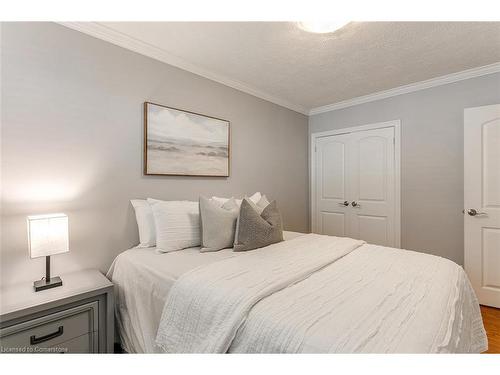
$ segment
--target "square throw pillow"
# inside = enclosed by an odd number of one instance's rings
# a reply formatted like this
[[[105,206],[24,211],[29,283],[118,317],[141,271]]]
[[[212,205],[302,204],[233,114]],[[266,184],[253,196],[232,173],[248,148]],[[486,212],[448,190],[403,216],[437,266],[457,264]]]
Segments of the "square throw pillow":
[[[267,246],[275,243],[283,241],[283,231],[281,215],[277,208],[276,201],[271,202],[260,214],[249,202],[248,200],[244,199],[240,209],[238,234],[238,242],[234,247],[234,251],[245,251]]]
[[[139,238],[139,244],[137,247],[141,248],[152,247],[156,246],[156,238],[155,225],[153,213],[150,205],[147,200],[141,199],[136,199],[130,201],[135,211],[136,221],[138,226]]]
[[[190,201],[163,201],[148,198],[148,202],[151,206],[155,222],[156,238],[156,247],[158,252],[170,252],[193,247],[200,246],[200,226],[199,203]]]
[[[201,223],[201,252],[209,252],[216,251],[233,246],[236,227],[236,221],[239,213],[239,209],[233,197],[227,201],[219,208],[217,202],[201,196],[199,200]]]
[[[246,200],[249,205],[256,211],[257,211],[259,215],[260,215],[264,208],[264,206],[263,208],[264,202],[261,203],[263,197],[260,197],[258,201],[253,200],[252,197],[248,198],[246,197],[238,203],[238,200],[236,200],[236,204],[237,203],[239,208],[241,209],[241,207],[242,201]],[[238,242],[239,223],[240,219],[238,215],[235,232],[234,240],[234,244],[235,246]],[[259,203],[260,203],[262,204],[260,206]]]

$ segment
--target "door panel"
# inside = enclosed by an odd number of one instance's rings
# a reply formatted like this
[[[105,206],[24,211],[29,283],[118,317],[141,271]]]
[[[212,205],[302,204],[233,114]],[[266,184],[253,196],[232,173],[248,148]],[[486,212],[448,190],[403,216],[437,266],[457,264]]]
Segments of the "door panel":
[[[322,197],[326,199],[342,199],[345,194],[345,179],[344,175],[345,155],[345,145],[340,142],[333,141],[324,144],[321,155],[323,168],[322,173],[323,178],[322,183]]]
[[[465,208],[464,221],[464,266],[480,303],[489,306],[500,307],[500,105],[483,106],[464,110],[464,204]]]
[[[500,229],[496,228],[483,228],[483,274],[482,287],[487,287],[500,290],[500,272],[499,268],[500,262]]]
[[[482,137],[483,147],[483,171],[482,175],[483,179],[483,207],[500,207],[500,173],[490,173],[490,171],[500,171],[500,120],[497,119],[483,125]]]
[[[359,200],[385,201],[387,186],[386,180],[387,156],[387,139],[379,136],[368,136],[358,140],[358,144],[359,182]]]
[[[369,243],[373,244],[382,245],[386,245],[388,242],[388,222],[387,217],[378,216],[360,215],[358,213],[356,222],[358,226],[357,230],[359,238],[364,240]]]
[[[321,212],[321,233],[323,234],[337,236],[346,236],[345,225],[345,214],[336,212]]]

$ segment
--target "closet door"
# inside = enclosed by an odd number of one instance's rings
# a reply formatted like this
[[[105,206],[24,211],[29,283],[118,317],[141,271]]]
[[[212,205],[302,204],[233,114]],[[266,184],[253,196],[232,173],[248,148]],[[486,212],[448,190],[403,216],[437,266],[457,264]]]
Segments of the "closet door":
[[[399,248],[399,232],[396,228],[397,223],[396,218],[396,199],[397,195],[395,147],[395,126],[389,126],[367,130],[362,130],[333,135],[329,135],[316,138],[314,148],[312,218],[312,231],[321,234],[350,237],[364,240],[370,243]]]
[[[362,239],[370,243],[393,247],[397,246],[395,235],[395,160],[394,127],[388,127],[351,133],[349,144],[349,196],[351,201],[350,210],[349,236],[355,238]]]
[[[338,236],[348,236],[349,230],[350,218],[349,220],[350,203],[348,195],[349,186],[347,174],[349,162],[349,152],[348,152],[350,137],[349,133],[340,135],[330,136],[317,139],[315,146],[315,188],[314,192],[315,216],[313,219],[313,232],[323,234]]]

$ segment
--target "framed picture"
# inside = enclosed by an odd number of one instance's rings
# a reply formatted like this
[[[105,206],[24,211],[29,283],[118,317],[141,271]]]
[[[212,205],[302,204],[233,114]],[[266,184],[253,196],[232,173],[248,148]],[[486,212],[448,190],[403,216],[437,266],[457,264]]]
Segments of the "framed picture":
[[[151,103],[145,101],[144,106],[144,174],[149,175],[213,176],[224,177],[229,177],[230,161],[230,121]]]

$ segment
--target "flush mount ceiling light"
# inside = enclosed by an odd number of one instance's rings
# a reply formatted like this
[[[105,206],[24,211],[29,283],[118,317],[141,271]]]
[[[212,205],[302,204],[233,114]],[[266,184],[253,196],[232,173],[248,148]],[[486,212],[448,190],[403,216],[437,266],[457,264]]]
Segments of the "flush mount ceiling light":
[[[305,31],[315,33],[332,33],[348,24],[351,21],[343,20],[338,20],[334,21],[312,21],[298,22],[298,27]]]

